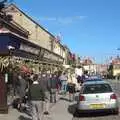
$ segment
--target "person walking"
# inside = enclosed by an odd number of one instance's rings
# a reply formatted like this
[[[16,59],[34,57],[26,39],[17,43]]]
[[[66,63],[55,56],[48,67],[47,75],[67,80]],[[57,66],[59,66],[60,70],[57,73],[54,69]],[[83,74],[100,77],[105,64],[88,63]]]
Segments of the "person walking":
[[[48,86],[50,90],[50,102],[55,103],[56,103],[56,98],[57,84],[57,77],[55,73],[53,74],[52,74],[49,81],[48,82]]]
[[[44,96],[45,94],[44,99],[44,106],[43,104],[44,108],[43,110],[45,115],[48,115],[49,114],[49,110],[50,98],[50,91],[49,87],[48,82],[50,78],[50,76],[48,74],[44,73],[43,73],[39,75],[39,80],[40,86],[42,90],[43,92],[44,90]]]
[[[57,73],[56,77],[57,83],[57,87],[56,85],[57,91],[57,96],[59,94],[62,86],[61,81],[59,78],[61,76]]]
[[[74,101],[75,97],[75,84],[71,82],[72,83],[68,83],[68,87],[69,97],[69,101],[72,102]]]
[[[20,99],[18,106],[18,110],[22,111],[22,103],[24,99],[26,93],[27,83],[25,79],[25,73],[21,72],[18,76],[18,79],[16,83],[17,88],[17,92]]]
[[[61,82],[62,87],[61,88],[63,93],[66,93],[67,91],[67,77],[66,73],[65,73],[61,74],[61,76],[59,78]]]
[[[42,108],[43,104],[44,96],[45,96],[43,91],[42,90],[40,85],[38,81],[38,77],[39,76],[35,75],[34,80],[32,85],[30,85],[29,92],[29,98],[31,105],[32,119],[33,120],[41,120],[42,117],[43,107]]]

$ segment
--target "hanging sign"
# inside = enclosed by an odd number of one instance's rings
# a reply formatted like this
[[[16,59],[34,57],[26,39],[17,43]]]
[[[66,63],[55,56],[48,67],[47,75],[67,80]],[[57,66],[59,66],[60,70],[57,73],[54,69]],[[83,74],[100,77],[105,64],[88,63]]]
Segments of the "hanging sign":
[[[31,46],[29,46],[25,44],[21,44],[20,46],[20,50],[21,50],[32,53],[33,54],[39,55],[39,52],[40,50]]]

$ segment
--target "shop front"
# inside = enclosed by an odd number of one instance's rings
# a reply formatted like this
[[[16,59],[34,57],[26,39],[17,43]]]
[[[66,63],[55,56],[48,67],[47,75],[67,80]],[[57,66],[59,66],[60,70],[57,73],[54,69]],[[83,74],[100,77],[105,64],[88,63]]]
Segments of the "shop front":
[[[0,112],[3,111],[7,111],[7,99],[5,78],[4,77],[6,73],[6,69],[1,69],[3,68],[7,68],[12,69],[16,66],[14,65],[24,65],[30,67],[30,69],[35,70],[33,71],[39,72],[43,69],[46,71],[48,71],[44,69],[46,69],[53,70],[54,72],[53,68],[60,67],[63,62],[63,58],[56,54],[41,47],[34,44],[28,40],[12,33],[0,33],[0,60],[1,58],[0,67],[0,103]],[[3,66],[5,67],[2,67]]]

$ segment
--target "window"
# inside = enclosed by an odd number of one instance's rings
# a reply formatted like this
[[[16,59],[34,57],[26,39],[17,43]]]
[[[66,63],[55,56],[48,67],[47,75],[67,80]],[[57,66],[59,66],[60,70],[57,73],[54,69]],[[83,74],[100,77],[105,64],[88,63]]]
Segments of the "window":
[[[112,89],[109,84],[93,84],[91,85],[85,85],[83,90],[83,94],[89,94],[102,93],[112,92]]]

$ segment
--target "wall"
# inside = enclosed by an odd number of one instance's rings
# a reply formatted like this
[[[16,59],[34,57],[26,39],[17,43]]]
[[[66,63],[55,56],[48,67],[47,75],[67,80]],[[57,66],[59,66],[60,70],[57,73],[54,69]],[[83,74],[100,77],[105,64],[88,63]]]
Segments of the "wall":
[[[53,52],[61,56],[65,59],[66,56],[64,47],[61,45],[61,43],[54,41],[53,44]]]
[[[89,71],[91,73],[92,72],[96,73],[97,71],[97,66],[93,64],[89,65],[85,65],[83,66],[85,70]]]
[[[113,66],[113,76],[117,76],[116,75],[120,74],[120,64],[117,64]]]
[[[114,69],[113,72],[113,76],[116,76],[120,74],[120,69]]]

